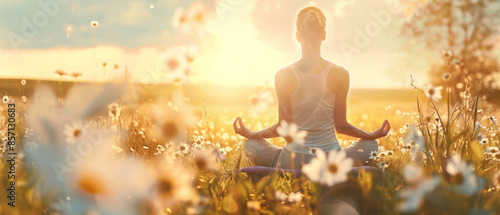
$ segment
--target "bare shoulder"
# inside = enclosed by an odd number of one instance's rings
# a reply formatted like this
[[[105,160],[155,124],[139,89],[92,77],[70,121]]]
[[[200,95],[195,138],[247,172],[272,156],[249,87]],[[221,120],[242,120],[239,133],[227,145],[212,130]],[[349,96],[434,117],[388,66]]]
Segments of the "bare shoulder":
[[[331,69],[328,77],[330,80],[334,79],[338,81],[348,81],[349,79],[349,74],[348,70],[343,67],[338,65],[334,63],[333,62],[334,66]]]
[[[280,80],[287,79],[291,76],[293,72],[290,67],[285,67],[278,70],[278,71],[275,76],[276,79],[282,79]]]

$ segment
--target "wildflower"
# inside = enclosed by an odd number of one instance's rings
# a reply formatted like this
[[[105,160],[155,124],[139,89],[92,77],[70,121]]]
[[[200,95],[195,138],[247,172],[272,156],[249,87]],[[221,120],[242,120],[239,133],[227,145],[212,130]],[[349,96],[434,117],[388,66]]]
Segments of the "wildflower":
[[[298,192],[291,192],[288,197],[288,201],[292,203],[296,203],[301,201],[302,199],[302,193]]]
[[[425,138],[420,131],[417,126],[417,125],[414,124],[409,127],[406,137],[404,138],[404,142],[411,143],[404,149],[409,150],[411,150],[412,146],[413,145],[417,145],[418,147],[421,151],[425,149],[425,146],[426,142]]]
[[[117,103],[113,103],[109,105],[108,106],[108,114],[113,121],[116,121],[120,116],[121,112],[121,108]]]
[[[304,139],[307,135],[307,131],[298,131],[298,127],[296,124],[292,123],[290,125],[285,121],[283,120],[280,125],[277,129],[278,134],[285,139],[287,143],[292,144],[296,147],[301,147],[303,146],[305,141]]]
[[[198,170],[209,170],[214,171],[214,172],[219,170],[219,166],[217,160],[217,158],[212,153],[208,154],[200,150],[196,150],[194,153],[194,162]]]
[[[91,25],[91,27],[95,28],[99,26],[99,22],[97,21],[92,21],[90,25]]]
[[[403,169],[403,174],[407,180],[410,184],[409,188],[404,190],[399,193],[400,197],[405,200],[396,207],[400,211],[409,212],[417,210],[421,205],[426,194],[433,190],[439,183],[439,178],[435,177],[430,178],[424,177],[422,168],[417,166],[412,165],[408,165]]]
[[[3,103],[8,103],[9,101],[9,97],[7,96],[3,96],[3,100],[2,98]]]
[[[285,201],[287,199],[287,195],[281,191],[277,190],[275,193],[276,199],[281,202]]]
[[[66,142],[69,143],[74,143],[81,139],[84,134],[84,129],[85,131],[83,124],[81,120],[78,120],[74,121],[70,124],[66,124],[65,126],[64,133],[66,136]]]
[[[162,163],[158,168],[158,172],[156,178],[156,182],[154,185],[154,196],[160,203],[164,207],[168,207],[179,201],[187,201],[191,200],[197,196],[193,187],[193,176],[192,172],[185,168],[180,165]]]
[[[370,160],[374,160],[378,157],[377,156],[378,151],[370,151],[369,154],[370,155],[369,158]]]
[[[187,128],[193,125],[194,120],[194,115],[190,113],[190,108],[183,105],[183,103],[175,101],[180,106],[169,106],[163,107],[157,106],[153,107],[153,114],[155,123],[154,127],[151,131],[153,135],[166,141],[183,141],[186,137],[185,133]]]
[[[450,59],[453,55],[453,53],[449,50],[443,50],[442,53],[443,58],[447,59],[446,60]]]
[[[191,28],[190,24],[188,22],[188,18],[184,8],[180,7],[181,8],[176,9],[173,16],[172,23],[173,28],[180,29],[184,32],[188,32]]]
[[[21,98],[24,103],[28,102],[27,101],[27,100],[26,96],[22,96]]]
[[[80,76],[82,76],[82,73],[76,72],[74,72],[70,75],[76,79],[77,78]]]
[[[321,184],[325,184],[329,186],[333,186],[334,184],[343,182],[348,179],[347,174],[352,168],[353,164],[353,160],[350,158],[346,158],[346,155],[344,151],[330,151],[327,158],[325,153],[320,149],[316,153],[316,157],[312,159],[310,163],[307,164],[302,167],[302,171],[311,181],[320,183]]]
[[[61,70],[56,70],[55,73],[59,75],[61,77],[65,75],[67,75],[67,73]]]
[[[314,155],[316,154],[318,148],[316,147],[309,147],[309,154]]]
[[[200,26],[204,24],[206,22],[207,18],[207,11],[205,8],[204,4],[200,2],[196,2],[191,5],[187,12],[187,15],[192,22],[195,26]]]
[[[452,77],[451,73],[447,72],[442,75],[442,80],[446,82],[448,82],[451,78]]]
[[[21,81],[21,85],[23,85],[23,86],[27,84],[25,83],[27,83],[25,79],[24,79],[22,80]]]
[[[480,142],[481,145],[484,145],[489,143],[489,139],[487,138],[482,138]]]
[[[499,152],[499,148],[495,146],[496,147],[487,147],[487,153],[489,153],[494,154]]]
[[[181,143],[179,146],[179,151],[177,151],[181,154],[187,154],[189,150],[189,146],[185,143]]]
[[[451,176],[451,182],[457,185],[457,190],[463,194],[470,195],[476,193],[479,189],[478,181],[477,177],[473,174],[473,165],[471,164],[467,165],[465,161],[461,160],[460,156],[455,154],[451,158],[446,166],[446,170]]]
[[[435,87],[431,84],[429,84],[425,87],[424,88],[424,92],[429,98],[430,99],[435,101],[435,102],[439,101],[442,97],[441,94],[441,90],[444,88],[441,86]]]
[[[488,119],[492,122],[494,126],[497,126],[498,124],[498,119],[493,116],[489,116]]]

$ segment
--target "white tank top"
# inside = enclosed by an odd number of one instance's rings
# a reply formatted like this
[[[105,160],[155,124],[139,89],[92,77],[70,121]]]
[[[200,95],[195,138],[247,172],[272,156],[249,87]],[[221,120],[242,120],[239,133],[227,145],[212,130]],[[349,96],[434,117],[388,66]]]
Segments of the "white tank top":
[[[324,70],[316,74],[303,73],[296,67],[292,64],[290,67],[297,79],[297,86],[295,91],[289,97],[291,105],[292,122],[298,125],[299,131],[306,130],[307,134],[304,147],[296,147],[292,144],[286,144],[285,148],[294,152],[308,154],[310,147],[317,147],[327,152],[341,148],[335,134],[334,125],[334,112],[336,95],[327,88],[326,82],[329,72],[335,64],[331,63]]]

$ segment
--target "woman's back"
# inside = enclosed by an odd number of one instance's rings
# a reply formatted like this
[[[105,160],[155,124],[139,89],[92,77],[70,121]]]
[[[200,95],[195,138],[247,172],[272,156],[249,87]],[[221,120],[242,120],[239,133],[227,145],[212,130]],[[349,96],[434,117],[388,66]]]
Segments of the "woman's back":
[[[304,148],[297,148],[292,143],[285,146],[288,150],[300,153],[309,153],[309,147],[317,147],[326,152],[340,148],[334,129],[334,113],[336,96],[327,86],[327,78],[331,69],[339,67],[330,62],[328,66],[318,73],[305,73],[292,64],[290,68],[295,76],[297,81],[297,85],[294,92],[289,95],[291,108],[292,122],[298,125],[299,130],[304,130],[308,132],[305,142]]]

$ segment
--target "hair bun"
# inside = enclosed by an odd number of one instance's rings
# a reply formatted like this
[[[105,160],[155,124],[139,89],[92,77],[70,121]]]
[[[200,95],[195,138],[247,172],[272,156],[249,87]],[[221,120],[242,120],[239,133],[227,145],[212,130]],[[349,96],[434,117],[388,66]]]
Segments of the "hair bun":
[[[323,12],[319,8],[312,6],[310,6],[305,8],[300,11],[297,17],[297,32],[305,38],[312,39],[317,39],[321,38],[321,34],[325,32],[326,26],[326,18]]]

